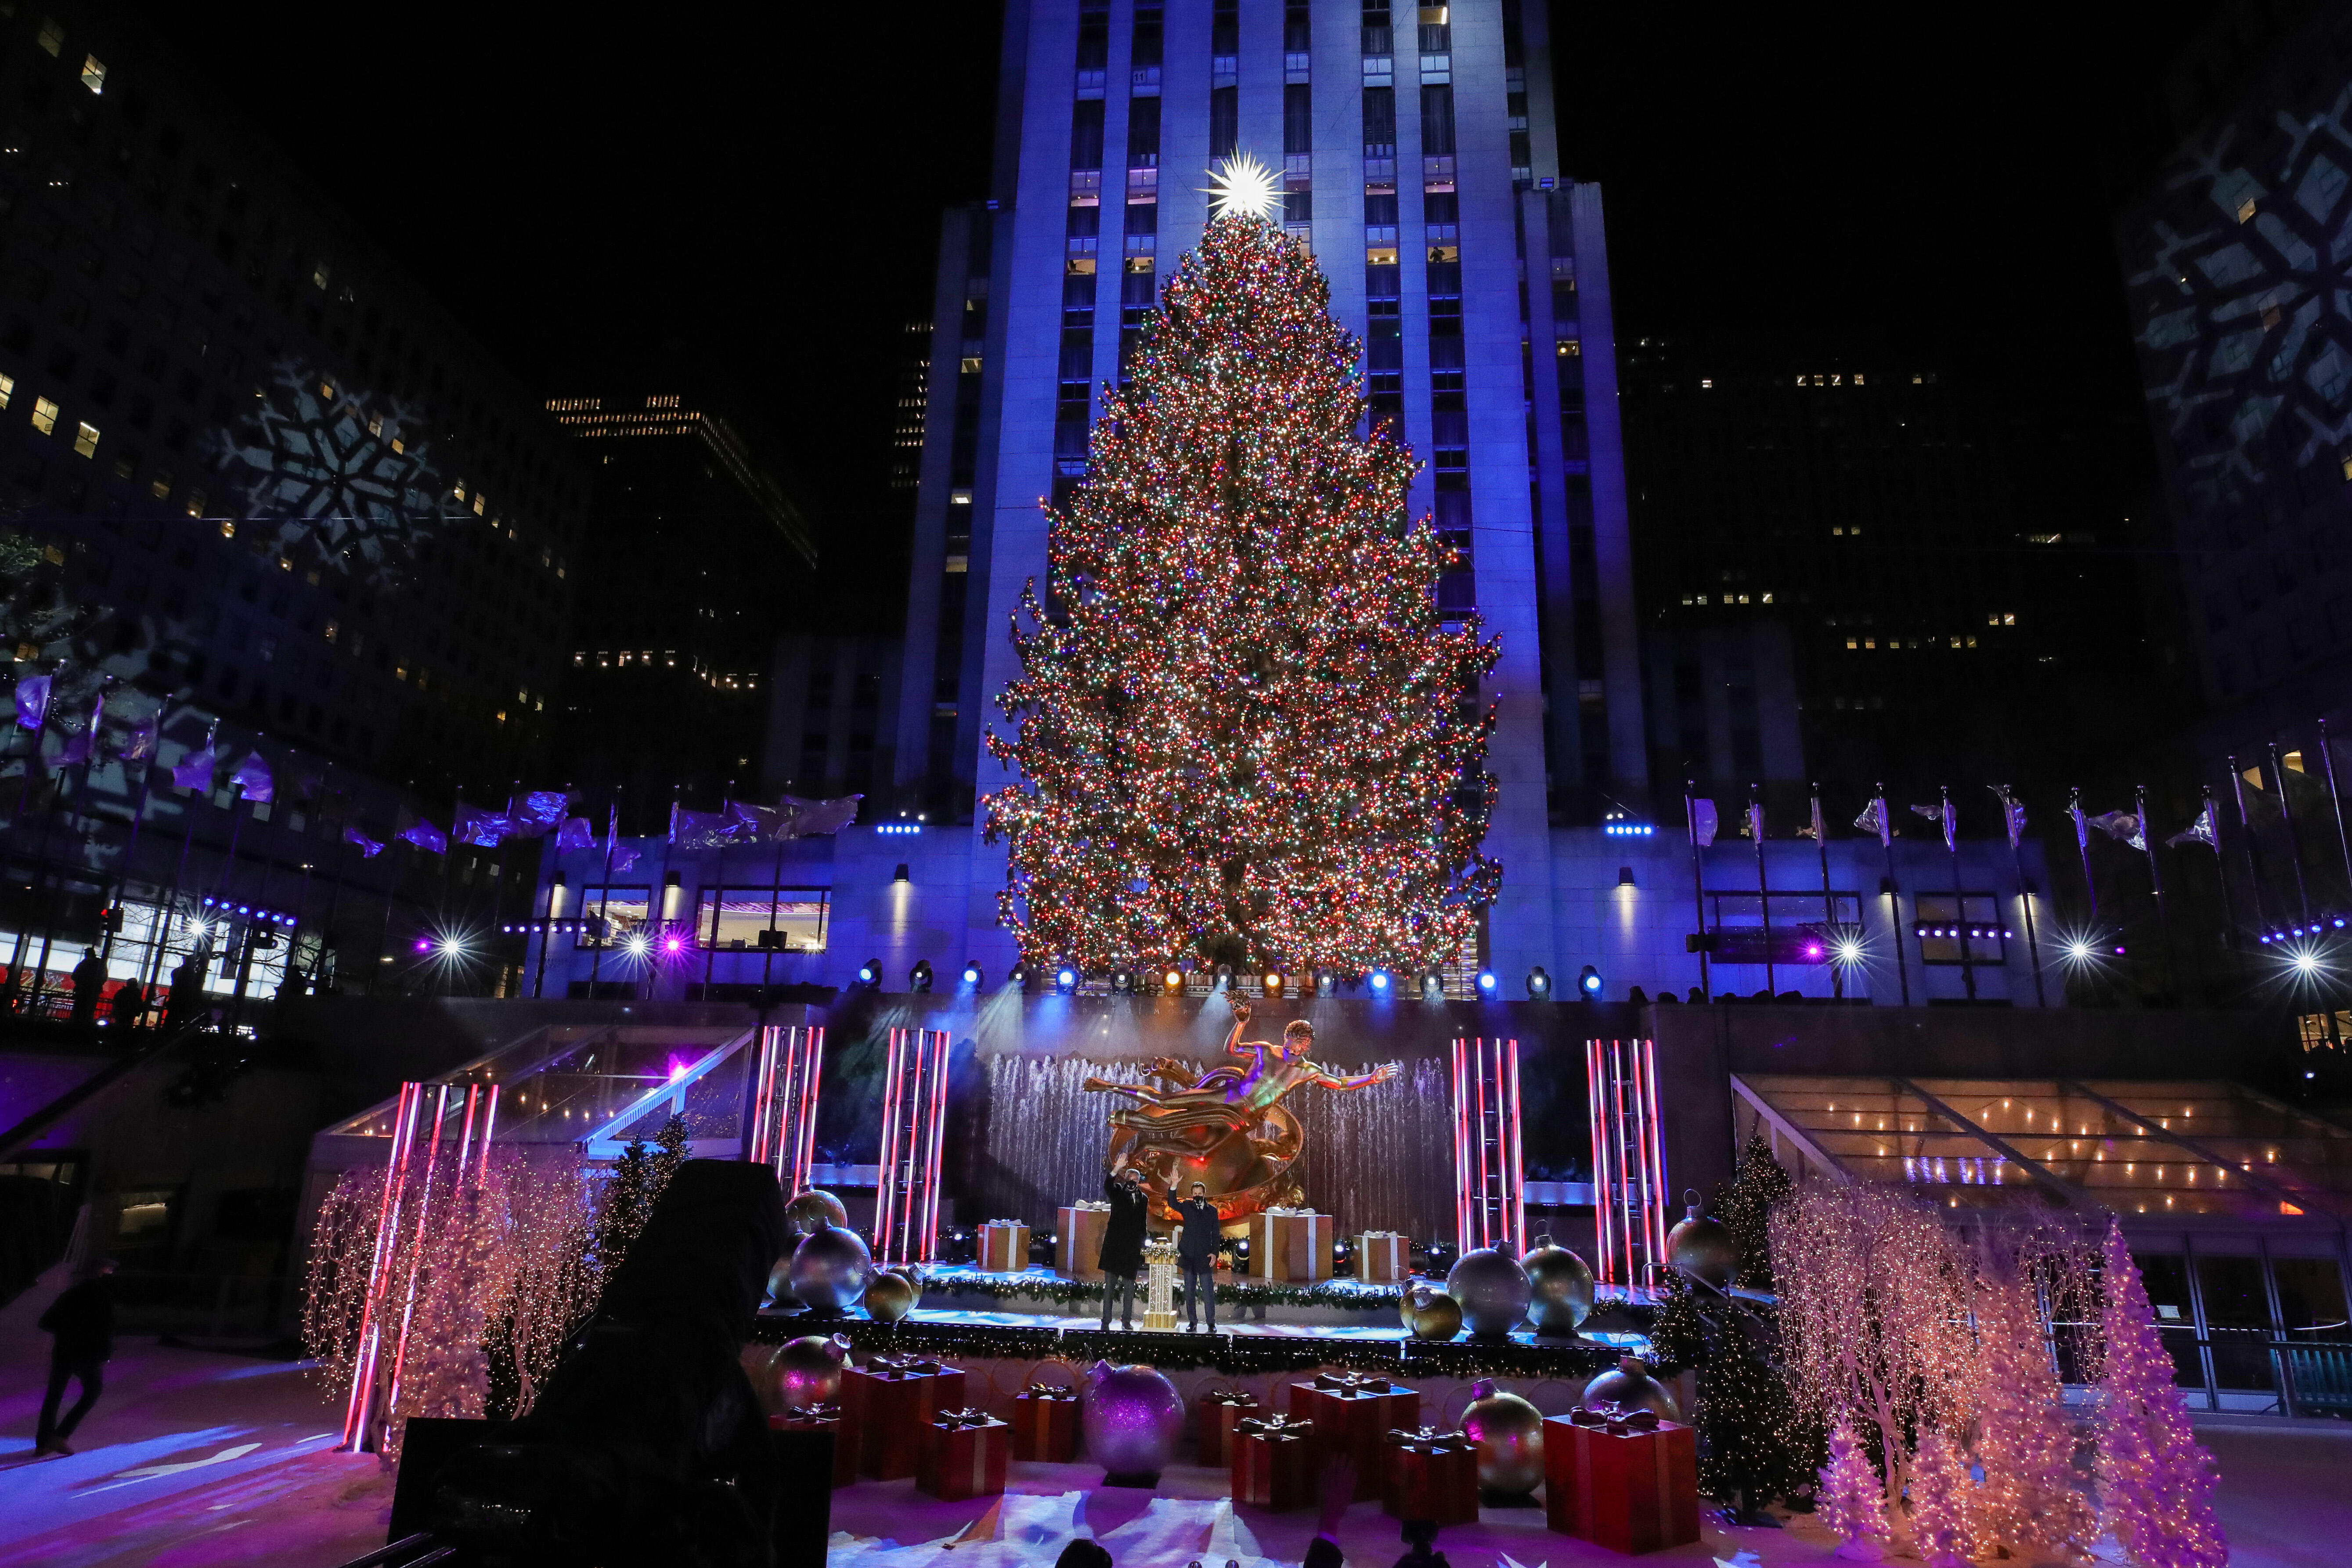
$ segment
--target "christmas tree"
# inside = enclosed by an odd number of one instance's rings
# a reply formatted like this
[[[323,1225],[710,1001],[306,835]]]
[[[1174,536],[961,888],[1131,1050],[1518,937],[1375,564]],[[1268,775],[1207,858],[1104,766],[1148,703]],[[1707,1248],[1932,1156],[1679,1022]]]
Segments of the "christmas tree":
[[[1914,1458],[1908,1491],[1915,1550],[1929,1568],[1965,1568],[1972,1552],[1971,1511],[1973,1485],[1958,1447],[1939,1430],[1922,1434]]]
[[[1829,1463],[1818,1472],[1817,1512],[1822,1522],[1842,1539],[1835,1555],[1847,1560],[1877,1561],[1885,1555],[1880,1542],[1889,1535],[1881,1479],[1872,1463],[1866,1447],[1856,1437],[1852,1421],[1842,1414],[1828,1439]]]
[[[1794,1194],[1794,1181],[1774,1155],[1768,1139],[1760,1131],[1750,1137],[1731,1184],[1717,1210],[1732,1237],[1737,1249],[1734,1279],[1744,1288],[1769,1293],[1774,1289],[1769,1233],[1771,1213]]]
[[[2217,1478],[2210,1456],[2193,1439],[2182,1398],[2174,1383],[2174,1364],[2161,1342],[2145,1289],[2117,1223],[2111,1226],[2105,1244],[2102,1321],[2105,1353],[2098,1384],[2097,1468],[2105,1522],[2141,1568],[2218,1568],[2228,1561],[2227,1541],[2210,1504]]]
[[[1800,1413],[1786,1378],[1774,1362],[1771,1324],[1762,1314],[1738,1300],[1709,1291],[1703,1303],[1700,1289],[1677,1271],[1669,1271],[1665,1300],[1651,1331],[1652,1352],[1663,1371],[1694,1369],[1696,1396],[1691,1415],[1697,1436],[1698,1483],[1703,1494],[1727,1501],[1735,1521],[1755,1521],[1766,1501],[1810,1490],[1820,1458],[1821,1429]]]
[[[1476,695],[1498,652],[1475,628],[1442,626],[1433,590],[1453,552],[1406,510],[1414,458],[1384,428],[1364,433],[1357,343],[1328,313],[1328,285],[1308,253],[1238,196],[1248,171],[1227,171],[1224,208],[1169,279],[1135,358],[1132,385],[1107,396],[1087,478],[1052,516],[1045,595],[1030,584],[1013,633],[1023,673],[999,698],[1015,738],[990,737],[992,752],[1022,779],[987,798],[989,833],[1008,837],[1010,871],[1001,907],[1027,959],[1096,966],[1209,957],[1289,971],[1426,966],[1457,955],[1498,886],[1501,867],[1479,855],[1495,788],[1482,763],[1492,720]]]
[[[1977,1448],[1985,1479],[1979,1494],[1979,1535],[1987,1543],[1999,1543],[2018,1558],[2054,1558],[2074,1547],[2088,1547],[2093,1521],[2087,1500],[2073,1481],[2074,1429],[2063,1409],[2062,1390],[2048,1346],[2032,1276],[2023,1273],[1982,1279],[1975,1313],[1985,1367]]]

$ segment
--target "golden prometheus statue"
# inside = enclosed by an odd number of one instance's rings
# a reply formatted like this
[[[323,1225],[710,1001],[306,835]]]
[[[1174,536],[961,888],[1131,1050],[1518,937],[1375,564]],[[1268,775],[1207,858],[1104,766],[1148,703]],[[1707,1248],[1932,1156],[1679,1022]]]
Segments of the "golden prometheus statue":
[[[1155,1215],[1173,1221],[1171,1194],[1182,1194],[1195,1182],[1204,1183],[1223,1221],[1230,1223],[1275,1205],[1289,1194],[1289,1169],[1300,1152],[1303,1136],[1298,1121],[1281,1103],[1291,1092],[1312,1084],[1347,1092],[1387,1081],[1400,1071],[1392,1062],[1357,1077],[1340,1077],[1310,1059],[1314,1026],[1303,1018],[1286,1024],[1280,1043],[1242,1040],[1252,1013],[1247,1004],[1236,1002],[1225,1052],[1248,1065],[1215,1067],[1193,1079],[1187,1064],[1164,1057],[1150,1063],[1150,1076],[1167,1087],[1119,1083],[1098,1078],[1086,1079],[1085,1089],[1127,1095],[1140,1102],[1112,1110],[1107,1118],[1114,1132],[1105,1163],[1113,1172],[1131,1166],[1142,1170]]]

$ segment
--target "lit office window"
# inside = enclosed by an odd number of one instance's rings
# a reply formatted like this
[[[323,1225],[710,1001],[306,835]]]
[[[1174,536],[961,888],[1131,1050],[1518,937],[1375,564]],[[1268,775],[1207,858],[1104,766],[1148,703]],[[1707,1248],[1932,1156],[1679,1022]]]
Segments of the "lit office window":
[[[65,35],[62,24],[53,18],[44,17],[37,37],[37,46],[53,58],[60,55]]]
[[[87,56],[80,73],[80,83],[94,95],[102,93],[107,72],[107,67],[93,54]]]
[[[0,409],[6,409],[13,395],[15,385],[15,377],[0,374]]]
[[[44,396],[37,398],[32,416],[32,423],[35,428],[45,435],[53,433],[59,412],[59,406],[52,400]]]
[[[74,453],[86,458],[95,457],[100,435],[100,429],[86,421],[79,423],[74,446]]]

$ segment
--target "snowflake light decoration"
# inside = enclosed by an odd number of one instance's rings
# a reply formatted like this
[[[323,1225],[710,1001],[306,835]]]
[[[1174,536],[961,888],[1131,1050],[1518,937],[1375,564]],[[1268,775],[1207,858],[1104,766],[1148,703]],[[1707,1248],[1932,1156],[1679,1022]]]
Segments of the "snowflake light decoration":
[[[413,565],[417,551],[459,507],[424,442],[425,415],[397,398],[370,398],[293,361],[280,362],[245,429],[218,437],[222,468],[243,490],[242,525],[276,524],[281,550],[309,540],[323,562],[370,588],[394,587]]]

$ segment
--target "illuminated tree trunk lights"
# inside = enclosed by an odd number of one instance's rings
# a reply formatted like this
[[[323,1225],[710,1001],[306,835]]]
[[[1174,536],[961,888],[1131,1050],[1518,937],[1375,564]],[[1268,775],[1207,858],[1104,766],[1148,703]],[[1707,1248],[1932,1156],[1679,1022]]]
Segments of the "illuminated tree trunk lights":
[[[361,1312],[341,1448],[352,1452],[375,1451],[382,1443],[383,1424],[394,1410],[422,1277],[426,1273],[426,1220],[453,1086],[404,1082],[395,1102],[384,1182]],[[478,1189],[487,1173],[499,1086],[468,1086],[451,1186]],[[422,1165],[415,1157],[420,1136],[426,1142]],[[394,1348],[388,1363],[382,1353],[388,1336]]]
[[[1633,1288],[1646,1283],[1650,1268],[1664,1265],[1665,1172],[1652,1040],[1591,1040],[1587,1043],[1587,1073],[1597,1232],[1595,1268],[1597,1282]]]
[[[885,1071],[882,1138],[875,1228],[875,1259],[880,1265],[928,1262],[935,1255],[950,1037],[944,1030],[892,1029]]]
[[[771,1164],[786,1196],[806,1190],[814,1160],[815,1121],[824,1029],[820,1026],[765,1026],[757,1055],[751,1135],[747,1157],[753,1163]]]
[[[2210,1503],[2217,1479],[2211,1457],[2193,1437],[2171,1358],[2161,1342],[2143,1281],[2117,1223],[2109,1227],[2102,1272],[2104,1361],[2098,1385],[2096,1464],[2104,1522],[2143,1568],[2218,1568],[2228,1562],[2228,1542]]]
[[[1452,1079],[1454,1116],[1454,1167],[1457,1185],[1456,1214],[1459,1245],[1464,1252],[1483,1247],[1507,1250],[1515,1258],[1526,1251],[1526,1236],[1517,1040],[1455,1038],[1453,1042]]]
[[[1328,314],[1328,285],[1307,253],[1262,217],[1220,216],[1168,280],[1125,389],[1108,394],[1087,479],[1052,516],[1045,590],[1029,584],[1012,630],[1023,673],[998,698],[1016,737],[990,736],[991,752],[1022,780],[986,798],[989,832],[1009,839],[1009,878],[1000,906],[1027,960],[1100,967],[1208,956],[1292,973],[1429,968],[1458,952],[1498,887],[1502,868],[1479,854],[1496,788],[1482,763],[1493,714],[1477,703],[1478,685],[1499,654],[1471,616],[1451,629],[1440,620],[1434,589],[1455,553],[1406,510],[1414,458],[1385,428],[1363,434],[1358,344]]]

